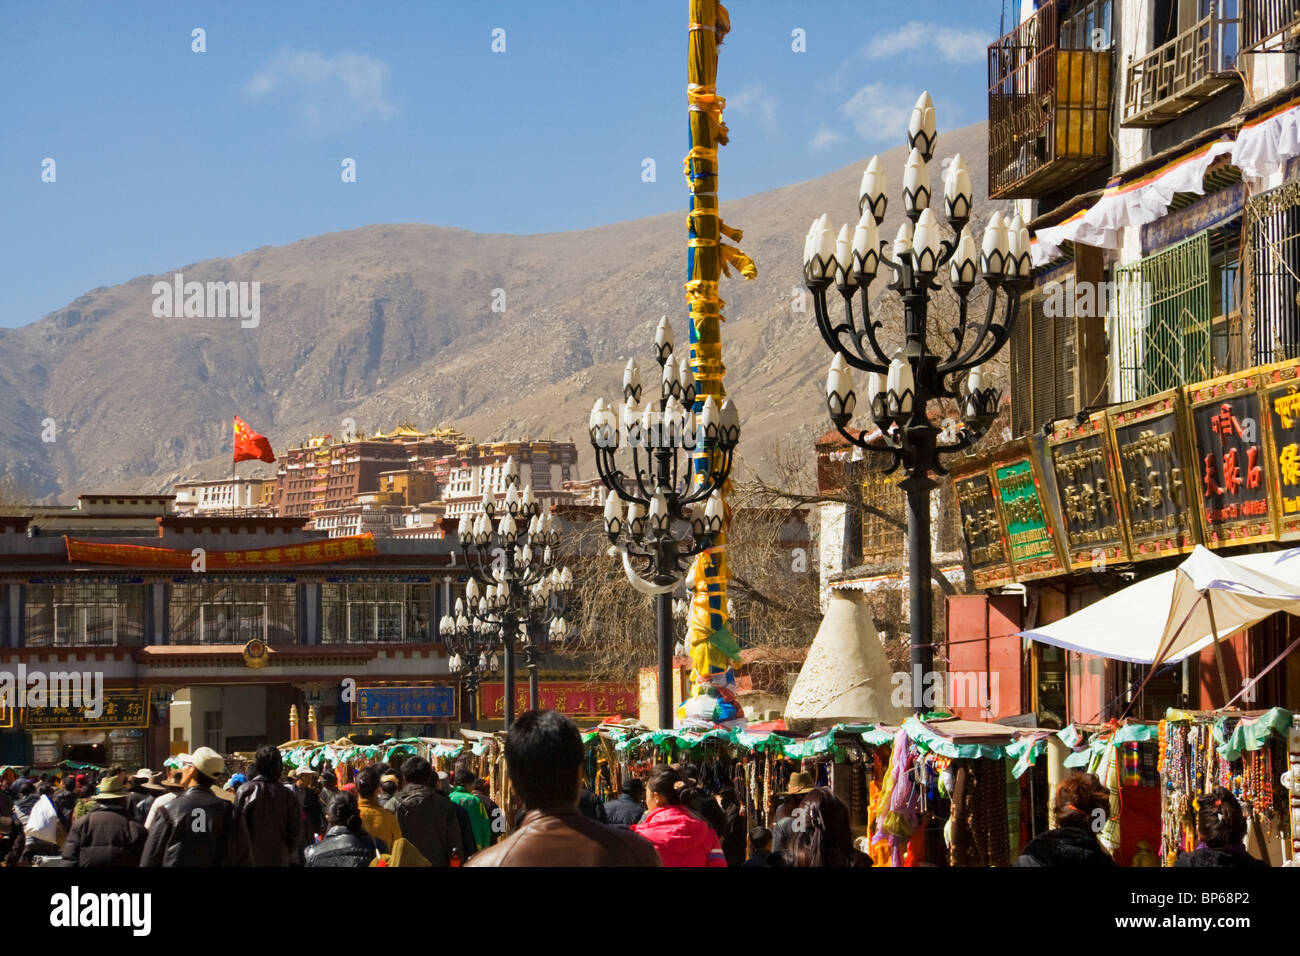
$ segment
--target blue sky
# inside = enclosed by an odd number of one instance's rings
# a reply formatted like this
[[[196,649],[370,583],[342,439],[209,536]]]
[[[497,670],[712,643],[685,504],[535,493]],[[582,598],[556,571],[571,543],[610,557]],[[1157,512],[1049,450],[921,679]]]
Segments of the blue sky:
[[[373,223],[421,222],[487,232],[534,233],[574,229],[685,208],[687,195],[680,171],[685,146],[686,0],[509,0],[358,3],[124,3],[4,3],[0,14],[0,326],[26,325],[93,288],[201,260]],[[999,32],[999,0],[918,0],[825,5],[770,0],[732,0],[732,31],[721,50],[720,84],[733,141],[722,152],[723,200],[818,176],[898,143],[916,94],[928,87],[936,99],[941,130],[985,119],[985,47]],[[356,183],[341,182],[343,159],[356,161]],[[207,52],[193,52],[192,29],[203,28]],[[641,179],[645,158],[655,159],[655,182]],[[505,53],[491,50],[496,28],[504,29]],[[46,158],[54,159],[54,183],[41,181]],[[806,52],[793,51],[795,29],[805,31]]]

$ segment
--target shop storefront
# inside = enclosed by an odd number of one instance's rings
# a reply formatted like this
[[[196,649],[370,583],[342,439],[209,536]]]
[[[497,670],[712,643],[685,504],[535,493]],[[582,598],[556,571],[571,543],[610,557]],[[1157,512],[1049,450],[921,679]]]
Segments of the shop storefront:
[[[1102,411],[1054,422],[1049,430],[987,450],[954,470],[964,538],[977,588],[1018,597],[1021,628],[1028,630],[1056,621],[1135,581],[1171,569],[1198,544],[1219,551],[1269,550],[1300,536],[1300,362],[1292,360],[1169,390]],[[1208,649],[1179,667],[1166,668],[1143,684],[1145,667],[1032,644],[1013,678],[1025,681],[1025,706],[1053,727],[1065,722],[1087,723],[1119,716],[1138,686],[1142,688],[1132,714],[1158,720],[1168,708],[1220,708],[1226,701],[1214,650]],[[1289,644],[1290,620],[1263,624],[1223,642],[1219,653],[1233,693],[1255,675],[1255,662],[1272,660],[1269,648]],[[1282,668],[1253,703],[1296,708],[1300,687],[1285,678],[1294,668]],[[988,636],[949,627],[950,647]],[[980,615],[967,613],[958,618],[978,623]]]

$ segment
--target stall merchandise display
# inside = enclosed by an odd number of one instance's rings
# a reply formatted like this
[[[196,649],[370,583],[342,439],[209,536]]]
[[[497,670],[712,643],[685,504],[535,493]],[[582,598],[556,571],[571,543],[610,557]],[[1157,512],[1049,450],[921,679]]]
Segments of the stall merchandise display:
[[[1288,813],[1288,783],[1296,778],[1282,775],[1287,765],[1288,740],[1295,736],[1294,715],[1280,707],[1260,713],[1193,712],[1170,709],[1159,726],[1157,769],[1161,780],[1161,859],[1170,866],[1179,853],[1193,850],[1197,844],[1196,819],[1200,797],[1220,786],[1231,791],[1239,802],[1248,823],[1247,851],[1277,867],[1295,856],[1297,813]],[[1294,784],[1289,792],[1292,803],[1296,800]]]

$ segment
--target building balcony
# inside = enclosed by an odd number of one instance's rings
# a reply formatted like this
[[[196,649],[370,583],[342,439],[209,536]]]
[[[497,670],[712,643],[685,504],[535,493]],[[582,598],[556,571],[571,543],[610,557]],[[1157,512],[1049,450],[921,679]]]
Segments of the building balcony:
[[[1251,52],[1264,47],[1272,48],[1277,45],[1292,49],[1300,35],[1300,0],[1241,0],[1241,52]]]
[[[1110,157],[1110,107],[1112,68],[1110,49],[1089,49],[1088,32],[1060,22],[1057,4],[1049,4],[989,47],[989,193],[991,198],[1038,198],[1092,170],[1108,165]]]
[[[1217,12],[1215,4],[1211,4],[1207,16],[1191,27],[1141,58],[1130,62],[1126,77],[1124,116],[1121,125],[1132,128],[1159,127],[1198,107],[1242,80],[1235,67],[1238,44],[1238,19],[1221,17]]]

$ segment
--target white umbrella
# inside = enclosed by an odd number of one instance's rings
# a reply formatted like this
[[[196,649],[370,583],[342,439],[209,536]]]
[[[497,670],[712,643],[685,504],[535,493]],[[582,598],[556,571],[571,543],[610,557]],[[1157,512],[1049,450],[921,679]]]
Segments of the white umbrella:
[[[1057,622],[1019,633],[1022,637],[1096,656],[1150,665],[1179,661],[1212,644],[1279,611],[1300,615],[1300,557],[1287,567],[1296,580],[1283,580],[1234,559],[1221,557],[1199,545],[1178,568],[1140,581]]]

